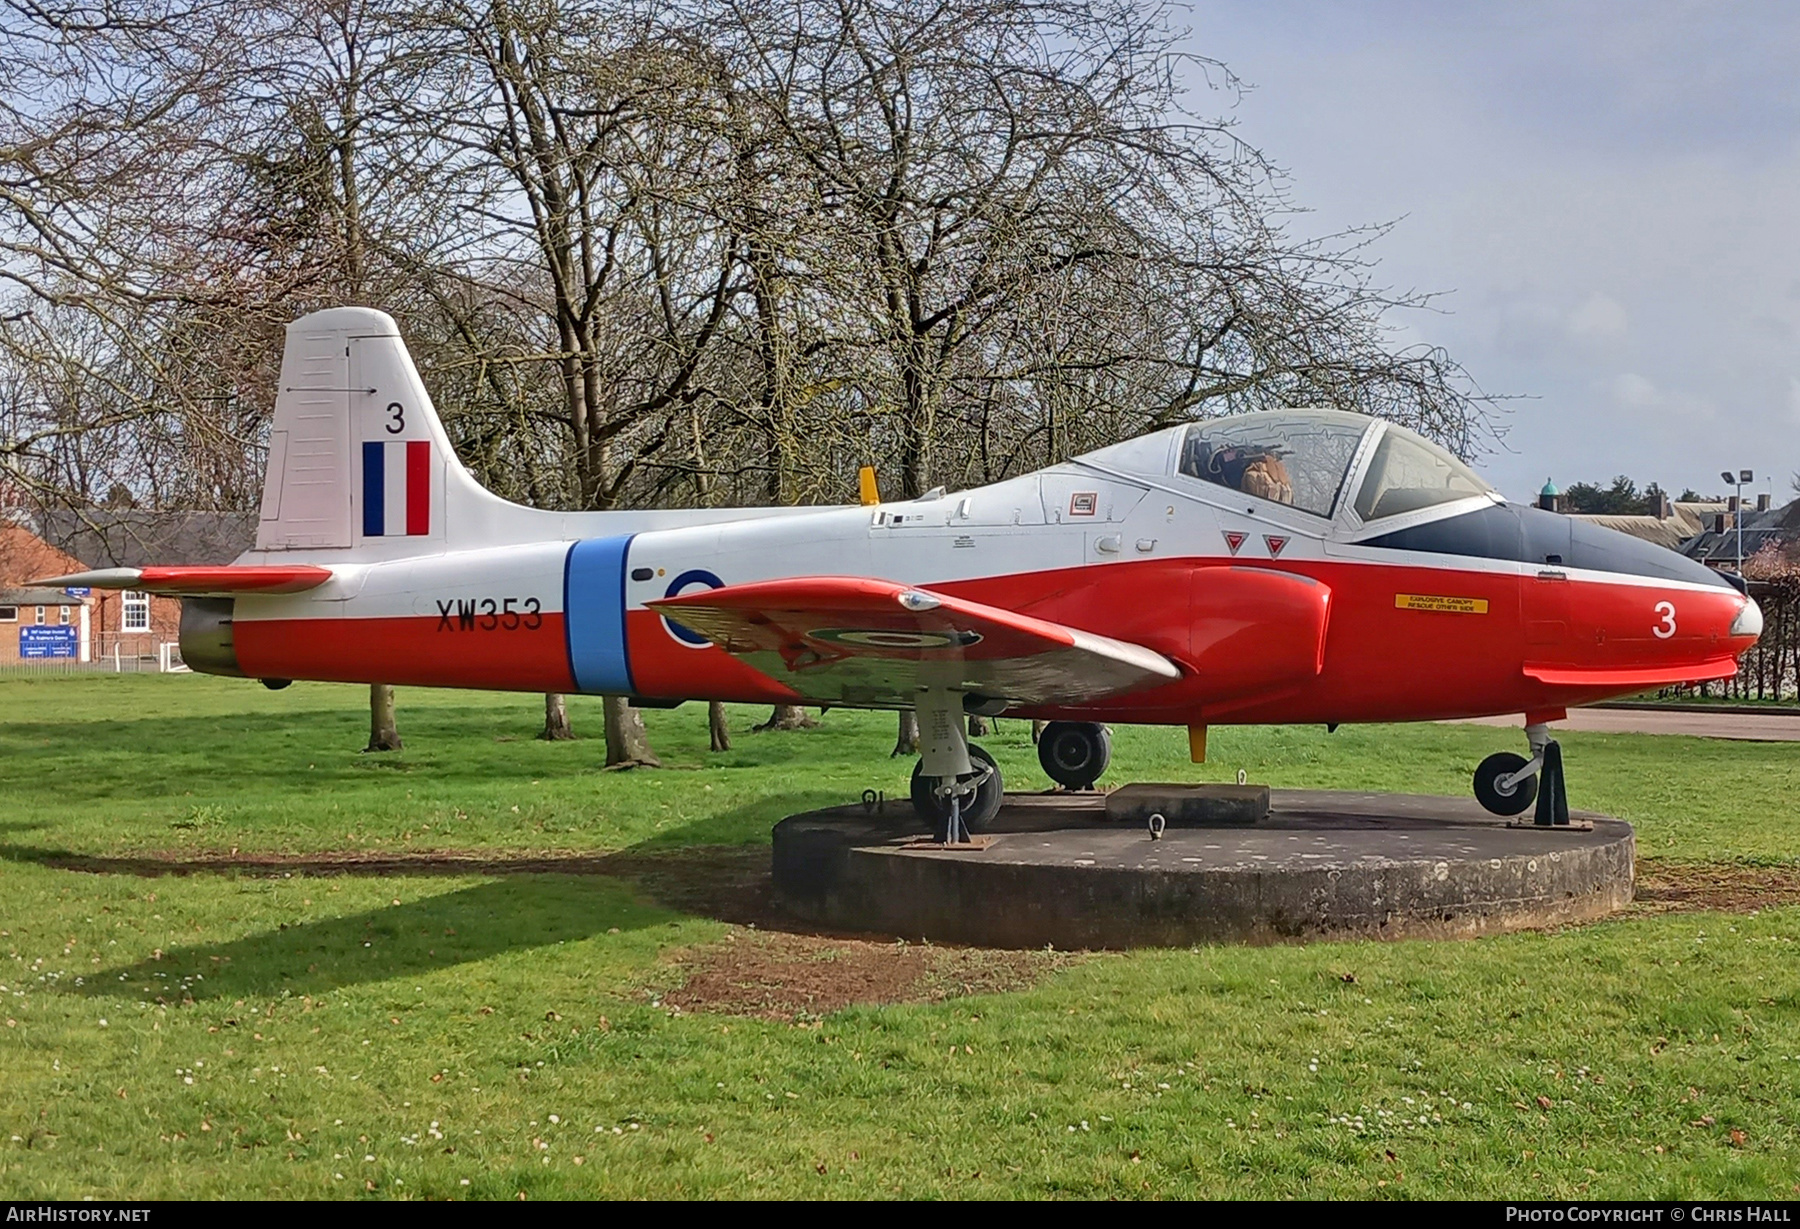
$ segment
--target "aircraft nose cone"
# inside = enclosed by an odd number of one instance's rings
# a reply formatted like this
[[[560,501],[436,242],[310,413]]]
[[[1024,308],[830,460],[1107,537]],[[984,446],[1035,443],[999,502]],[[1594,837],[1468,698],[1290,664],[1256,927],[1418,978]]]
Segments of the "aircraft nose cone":
[[[1754,639],[1759,638],[1764,628],[1763,616],[1759,604],[1753,599],[1747,598],[1730,626],[1729,633],[1732,637],[1748,637]]]

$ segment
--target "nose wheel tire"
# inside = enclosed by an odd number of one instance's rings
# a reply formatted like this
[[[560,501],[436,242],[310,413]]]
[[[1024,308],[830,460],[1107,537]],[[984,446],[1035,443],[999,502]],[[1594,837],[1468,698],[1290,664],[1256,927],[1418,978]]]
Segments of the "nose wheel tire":
[[[1110,730],[1100,723],[1053,721],[1046,726],[1039,737],[1038,750],[1041,766],[1052,780],[1070,789],[1089,789],[1105,771],[1110,761]]]
[[[997,813],[1003,803],[1004,789],[1001,773],[991,755],[982,748],[971,745],[968,749],[970,760],[976,771],[960,780],[967,782],[979,782],[972,791],[961,794],[961,822],[971,835],[982,831]],[[930,825],[934,839],[941,843],[950,840],[951,799],[935,790],[939,780],[922,774],[922,761],[915,766],[911,780],[911,798],[916,813]]]
[[[1501,779],[1520,770],[1529,762],[1524,757],[1508,752],[1497,752],[1483,760],[1474,772],[1473,785],[1475,797],[1488,812],[1504,816],[1516,816],[1531,808],[1538,791],[1538,777],[1534,775],[1512,785],[1511,790],[1502,790]]]

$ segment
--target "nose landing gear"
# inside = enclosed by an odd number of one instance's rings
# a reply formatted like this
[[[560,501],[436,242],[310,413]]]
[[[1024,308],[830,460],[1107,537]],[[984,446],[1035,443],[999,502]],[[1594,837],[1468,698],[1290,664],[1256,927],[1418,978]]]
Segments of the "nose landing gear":
[[[1568,808],[1560,744],[1551,737],[1548,723],[1538,722],[1526,726],[1528,745],[1533,754],[1529,761],[1511,752],[1499,752],[1485,758],[1474,772],[1473,785],[1476,798],[1490,813],[1510,817],[1522,814],[1536,802],[1533,826],[1572,827]]]
[[[1496,752],[1483,760],[1474,772],[1473,785],[1475,797],[1485,809],[1494,814],[1510,817],[1523,813],[1535,800],[1538,788],[1536,773],[1539,764],[1529,762],[1523,757],[1511,752]]]

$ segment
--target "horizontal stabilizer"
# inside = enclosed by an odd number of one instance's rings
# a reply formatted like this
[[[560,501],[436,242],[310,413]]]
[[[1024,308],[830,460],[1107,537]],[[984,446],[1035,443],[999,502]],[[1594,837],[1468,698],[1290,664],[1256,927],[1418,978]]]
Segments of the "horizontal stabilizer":
[[[1545,665],[1526,665],[1523,672],[1529,677],[1549,685],[1616,689],[1641,688],[1713,681],[1733,677],[1737,672],[1736,662],[1730,658],[1721,658],[1710,663],[1674,667],[1580,668]]]
[[[815,703],[911,705],[922,687],[945,688],[1022,705],[1077,702],[1179,679],[1181,670],[1165,657],[1145,647],[896,582],[854,577],[801,577],[699,591],[647,603],[666,618],[702,636]]]
[[[155,566],[140,568],[109,568],[31,581],[34,586],[53,588],[90,588],[139,591],[172,596],[231,596],[243,594],[288,594],[314,589],[332,577],[329,568],[308,565],[281,566]]]

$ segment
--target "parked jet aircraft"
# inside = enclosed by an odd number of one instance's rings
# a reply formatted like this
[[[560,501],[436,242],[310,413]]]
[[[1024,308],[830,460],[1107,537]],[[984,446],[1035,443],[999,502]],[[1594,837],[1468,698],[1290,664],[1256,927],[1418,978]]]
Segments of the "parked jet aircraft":
[[[1387,722],[1523,713],[1533,759],[1498,752],[1477,769],[1474,792],[1492,812],[1517,815],[1533,801],[1553,722],[1569,707],[1659,685],[1727,678],[1762,630],[1761,611],[1731,580],[1666,549],[1553,513],[1507,503],[1448,451],[1399,426],[1350,413],[1304,409],[1252,413],[1176,426],[991,486],[869,506],[563,513],[518,507],[481,488],[458,461],[390,316],[345,307],[312,314],[288,326],[257,545],[232,566],[113,569],[34,583],[122,588],[183,596],[182,656],[195,669],[283,685],[291,679],[628,695],[649,703],[695,699],[917,710],[922,735],[913,802],[941,835],[979,827],[1000,804],[1001,778],[990,756],[965,740],[965,712],[1049,719],[1039,755],[1051,778],[1075,788],[1093,784],[1109,759],[1108,722],[1186,725],[1198,760],[1209,724]]]

